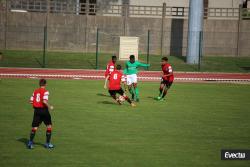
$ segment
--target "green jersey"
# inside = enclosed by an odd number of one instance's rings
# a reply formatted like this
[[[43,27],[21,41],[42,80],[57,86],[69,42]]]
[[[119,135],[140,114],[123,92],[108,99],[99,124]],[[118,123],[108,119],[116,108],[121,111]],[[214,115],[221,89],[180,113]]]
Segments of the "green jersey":
[[[124,70],[124,74],[128,75],[137,74],[138,70],[136,69],[139,67],[148,67],[151,65],[147,64],[145,64],[138,62],[140,61],[134,61],[136,62],[132,63],[129,61],[127,61],[126,64],[126,68]]]

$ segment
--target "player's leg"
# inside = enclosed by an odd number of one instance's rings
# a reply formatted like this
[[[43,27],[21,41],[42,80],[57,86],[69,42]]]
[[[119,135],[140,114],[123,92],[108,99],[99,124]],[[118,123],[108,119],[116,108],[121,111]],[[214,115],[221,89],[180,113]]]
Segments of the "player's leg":
[[[39,109],[34,109],[34,112],[32,124],[32,128],[30,134],[30,138],[27,144],[27,147],[30,149],[34,148],[33,143],[36,132],[38,128],[41,123],[41,117]]]
[[[34,138],[37,130],[39,128],[37,127],[32,127],[30,134],[30,138],[27,144],[27,146],[29,149],[33,149],[34,148],[33,143]]]
[[[168,91],[172,84],[172,82],[166,81],[165,80],[162,88],[162,84],[160,88],[161,90],[161,94],[159,100],[164,100],[165,96],[167,95]]]
[[[159,91],[160,92],[158,98],[157,96],[157,100],[161,100],[163,95],[163,93],[166,87],[166,84],[164,80],[162,79],[160,84]]]
[[[137,75],[135,74],[133,74],[132,78],[133,88],[135,95],[135,99],[134,97],[135,101],[139,102],[139,91],[137,83]]]
[[[165,88],[163,91],[162,99],[167,95],[168,91],[170,88],[172,84],[172,82],[167,81]]]
[[[128,89],[131,95],[132,95],[132,98],[133,100],[135,95],[132,85],[133,87],[132,82],[133,84],[132,75],[127,75],[127,83]]]
[[[46,142],[44,146],[45,146],[45,148],[51,149],[49,148],[54,148],[54,146],[55,145],[51,144],[52,128],[52,123],[51,116],[47,108],[46,110],[45,108],[46,112],[45,110],[44,121],[43,119],[45,126],[46,124]]]
[[[121,105],[121,103],[117,97],[116,96],[116,90],[109,90],[109,93],[112,98],[120,105]]]
[[[132,106],[134,107],[135,105],[128,96],[124,93],[123,89],[121,89],[117,92],[122,96],[123,96],[126,101]]]

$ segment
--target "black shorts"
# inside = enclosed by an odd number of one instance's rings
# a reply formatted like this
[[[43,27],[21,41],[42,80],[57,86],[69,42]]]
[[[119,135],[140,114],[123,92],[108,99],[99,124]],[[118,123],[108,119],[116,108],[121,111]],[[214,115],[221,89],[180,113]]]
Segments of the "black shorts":
[[[162,79],[161,84],[167,85],[165,86],[169,89],[171,86],[173,82],[171,82],[167,80]]]
[[[32,123],[32,127],[39,127],[39,126],[43,121],[46,126],[48,125],[52,125],[51,116],[48,110],[48,108],[34,108],[34,114]]]
[[[109,92],[111,96],[115,96],[117,93],[121,95],[125,94],[124,93],[123,89],[122,88],[118,90],[109,90]]]

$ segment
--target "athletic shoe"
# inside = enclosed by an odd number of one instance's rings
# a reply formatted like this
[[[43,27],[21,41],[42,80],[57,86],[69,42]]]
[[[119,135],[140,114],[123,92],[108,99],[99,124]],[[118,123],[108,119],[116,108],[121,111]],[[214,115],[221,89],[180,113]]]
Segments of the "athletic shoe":
[[[155,99],[160,100],[162,99],[161,96],[159,96]]]
[[[33,149],[34,147],[33,142],[32,141],[28,141],[27,146],[28,149]]]
[[[136,98],[136,102],[139,102],[140,101],[139,98]]]
[[[50,149],[54,148],[54,145],[50,143],[45,143],[44,146],[45,148]]]
[[[132,107],[136,107],[136,104],[132,103],[131,104]]]

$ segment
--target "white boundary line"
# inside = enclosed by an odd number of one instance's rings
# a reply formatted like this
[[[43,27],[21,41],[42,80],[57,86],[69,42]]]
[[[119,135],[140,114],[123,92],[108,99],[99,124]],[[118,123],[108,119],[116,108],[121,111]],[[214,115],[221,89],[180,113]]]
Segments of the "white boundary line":
[[[12,74],[4,73],[0,73],[0,77],[19,77],[36,78],[40,77],[53,78],[64,78],[81,79],[102,79],[106,78],[104,76],[92,75],[81,75],[59,74],[16,74],[10,73]],[[176,77],[175,80],[188,81],[225,81],[232,82],[230,81],[239,82],[250,82],[250,79],[236,79],[232,78],[228,79],[224,78],[180,78]],[[158,81],[162,78],[158,77],[137,77],[142,80],[147,80]]]

